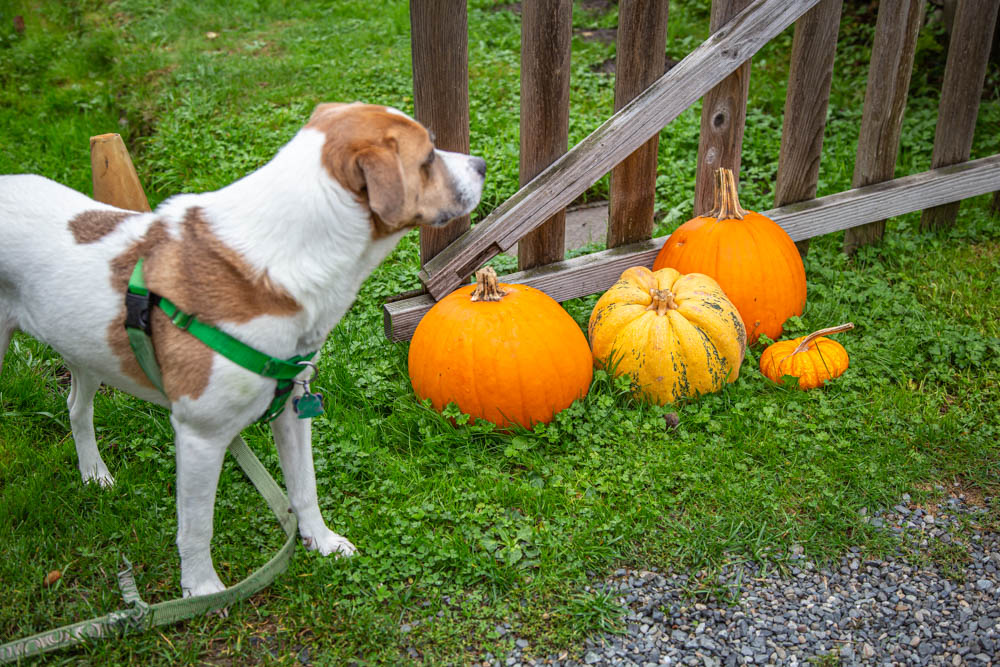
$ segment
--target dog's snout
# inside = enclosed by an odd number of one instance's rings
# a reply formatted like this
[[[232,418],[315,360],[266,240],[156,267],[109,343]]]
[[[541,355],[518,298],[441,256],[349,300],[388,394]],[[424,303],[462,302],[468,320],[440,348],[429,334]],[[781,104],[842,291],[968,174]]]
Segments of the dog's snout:
[[[472,165],[474,169],[480,176],[485,177],[487,165],[484,159],[477,157],[472,157]]]

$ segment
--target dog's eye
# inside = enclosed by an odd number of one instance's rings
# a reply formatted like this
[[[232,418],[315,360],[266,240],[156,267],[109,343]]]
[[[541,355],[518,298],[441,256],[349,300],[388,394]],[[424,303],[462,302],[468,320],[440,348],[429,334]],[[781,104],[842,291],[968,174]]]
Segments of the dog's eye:
[[[435,153],[432,151],[424,161],[421,165],[421,170],[424,177],[429,177],[430,173],[431,167],[435,159]]]

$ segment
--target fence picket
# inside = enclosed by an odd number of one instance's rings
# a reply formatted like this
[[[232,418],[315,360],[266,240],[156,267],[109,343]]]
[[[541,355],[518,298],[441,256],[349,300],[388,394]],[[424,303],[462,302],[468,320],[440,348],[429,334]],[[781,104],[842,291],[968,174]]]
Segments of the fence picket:
[[[615,107],[616,113],[664,73],[668,10],[668,0],[621,0],[616,44]],[[657,133],[611,171],[609,217],[607,235],[607,247],[611,248],[648,238],[652,235],[659,136]]]
[[[893,179],[903,119],[918,33],[921,26],[925,4],[924,0],[881,0],[877,18],[852,185],[858,187]],[[844,238],[843,249],[848,254],[852,254],[860,247],[880,240],[884,234],[886,220],[882,219],[847,231]]]
[[[966,161],[970,157],[973,138],[998,10],[1000,4],[993,0],[958,0],[950,42],[939,108],[931,167],[935,168]],[[920,225],[924,229],[942,228],[953,225],[961,202],[955,202],[923,211]]]
[[[796,22],[790,61],[790,67],[775,192],[775,207],[815,198],[816,193],[828,104],[843,0],[823,0]],[[796,242],[801,254],[805,255],[808,249],[808,238]]]
[[[410,7],[414,110],[416,118],[435,134],[437,147],[444,150],[469,153],[468,34],[466,0],[412,0]],[[424,228],[420,229],[421,263],[427,262],[471,227],[469,216],[464,216],[441,228]]]
[[[549,0],[545,2],[522,2],[521,93],[520,128],[520,185],[524,185],[568,149],[570,68],[572,25],[572,0]],[[518,241],[519,268],[523,270],[563,259],[565,250],[565,208],[552,214],[546,221]]]
[[[750,75],[750,62],[748,58],[744,63],[708,92],[703,99],[693,210],[694,215],[700,215],[713,209],[715,184],[714,173],[719,167],[732,170],[738,182]],[[717,30],[748,5],[748,0],[713,0],[709,27],[713,32]]]

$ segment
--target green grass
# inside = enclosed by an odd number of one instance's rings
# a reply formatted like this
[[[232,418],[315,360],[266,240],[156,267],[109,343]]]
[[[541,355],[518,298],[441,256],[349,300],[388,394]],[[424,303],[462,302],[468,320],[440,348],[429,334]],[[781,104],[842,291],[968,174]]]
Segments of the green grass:
[[[342,562],[299,549],[288,574],[223,617],[204,617],[113,643],[60,653],[58,659],[95,664],[294,663],[305,648],[315,664],[406,662],[415,653],[430,663],[468,661],[490,650],[497,656],[523,635],[535,653],[576,649],[585,635],[621,628],[617,598],[585,587],[621,566],[683,568],[706,573],[692,580],[690,595],[732,597],[711,576],[721,566],[753,559],[779,567],[793,543],[818,560],[835,558],[850,544],[881,555],[895,544],[860,518],[860,508],[873,509],[955,478],[987,495],[1000,489],[1000,291],[1000,227],[982,196],[964,203],[955,229],[936,235],[920,233],[917,214],[891,220],[885,242],[848,259],[839,252],[842,233],[814,239],[805,263],[810,287],[806,312],[786,327],[790,336],[849,320],[858,328],[838,338],[850,352],[851,369],[826,389],[808,392],[773,385],[756,370],[761,347],[750,349],[738,382],[715,394],[664,409],[634,402],[624,382],[598,373],[590,393],[547,426],[505,435],[484,424],[455,426],[414,399],[406,374],[406,345],[386,342],[379,308],[384,297],[418,286],[418,243],[412,233],[363,287],[357,302],[327,342],[316,385],[328,396],[328,414],[314,424],[314,448],[322,508],[329,525],[359,546],[359,556]],[[218,188],[265,162],[321,100],[365,99],[413,111],[407,10],[404,3],[186,2],[36,2],[0,4],[0,173],[38,172],[89,193],[88,137],[109,130],[123,133],[153,205],[174,192]],[[0,641],[120,608],[114,573],[122,553],[136,564],[139,589],[148,601],[172,599],[179,591],[171,433],[165,412],[114,391],[102,391],[96,401],[97,438],[118,484],[108,491],[80,484],[65,408],[67,380],[56,354],[20,335],[8,353],[0,387]],[[472,148],[492,165],[478,220],[517,189],[519,18],[482,0],[469,3]],[[819,184],[820,195],[849,188],[874,17],[848,3],[841,35]],[[741,177],[744,205],[759,210],[772,205],[791,36],[789,29],[755,58]],[[221,479],[213,551],[221,577],[233,583],[267,560],[283,536],[252,488],[230,460]],[[931,19],[921,37],[897,174],[928,168],[943,64],[942,27]],[[695,106],[662,132],[656,233],[667,233],[690,215],[700,113]],[[574,39],[571,145],[595,128],[612,111],[613,79],[592,69],[613,53],[613,46]],[[678,2],[671,5],[669,56],[678,59],[708,35],[708,2]],[[988,156],[1000,117],[1000,71],[991,64],[972,157]],[[247,440],[281,479],[267,432],[254,428]],[[616,9],[597,15],[576,8],[576,27],[614,26]],[[597,295],[564,304],[584,324]],[[961,570],[961,552],[919,556]],[[18,37],[10,27],[12,14],[24,14],[29,29]],[[65,574],[51,589],[41,583],[52,568]],[[606,178],[584,196],[593,200],[607,194]],[[663,417],[672,411],[680,418],[675,429]]]

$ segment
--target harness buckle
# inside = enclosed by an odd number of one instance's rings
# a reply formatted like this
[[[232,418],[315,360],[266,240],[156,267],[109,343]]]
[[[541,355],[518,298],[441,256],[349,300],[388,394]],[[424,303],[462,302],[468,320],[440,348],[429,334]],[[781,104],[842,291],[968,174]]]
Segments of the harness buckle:
[[[183,331],[187,330],[194,319],[194,315],[178,310],[171,320],[173,324]]]
[[[150,316],[151,299],[149,292],[142,294],[128,290],[125,295],[126,311],[125,326],[129,328],[133,328],[141,330],[147,334],[151,335]]]

